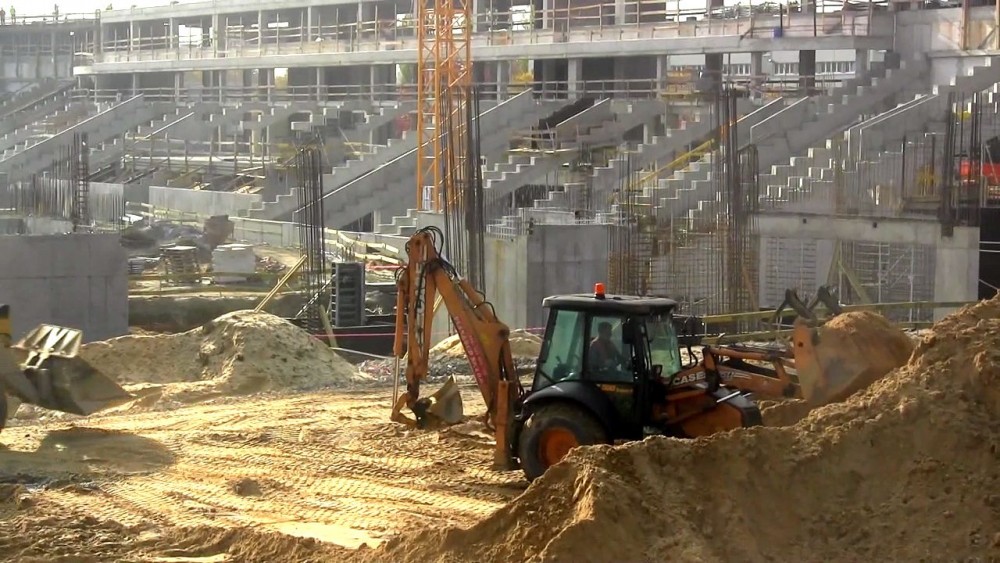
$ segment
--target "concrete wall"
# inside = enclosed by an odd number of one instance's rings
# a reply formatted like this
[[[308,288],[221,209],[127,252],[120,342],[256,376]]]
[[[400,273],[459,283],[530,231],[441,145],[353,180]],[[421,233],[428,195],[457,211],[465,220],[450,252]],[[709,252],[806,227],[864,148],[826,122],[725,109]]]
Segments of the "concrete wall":
[[[249,194],[208,191],[163,187],[149,186],[149,204],[157,208],[167,209],[175,211],[198,213],[202,215],[226,215],[235,216],[241,211],[248,210],[252,204],[260,202],[262,196],[255,194]]]
[[[73,235],[36,235],[0,236],[0,302],[10,304],[14,338],[19,338],[29,330],[42,323],[61,325],[82,330],[86,341],[99,340],[126,334],[128,329],[128,294],[126,255],[117,234],[77,234]]]
[[[549,295],[579,293],[592,293],[595,283],[608,281],[608,227],[604,225],[535,225],[531,234],[527,235],[526,278],[524,290],[519,293],[526,307],[525,320],[527,327],[544,327],[547,312],[541,308],[541,301]],[[510,268],[517,268],[516,264],[511,264]]]
[[[758,218],[758,226],[761,237],[761,306],[768,307],[778,304],[771,302],[782,288],[768,286],[768,271],[783,267],[803,273],[802,284],[815,280],[814,287],[800,287],[805,291],[815,291],[815,286],[825,282],[832,263],[833,250],[837,241],[879,243],[894,245],[909,245],[916,252],[922,247],[933,247],[933,259],[924,262],[931,271],[916,273],[933,280],[932,295],[919,296],[915,299],[929,298],[935,301],[975,301],[978,297],[979,257],[979,228],[957,227],[951,237],[942,236],[941,225],[935,220],[910,218],[906,219],[836,218],[797,213],[761,214]],[[803,256],[789,256],[789,251],[775,252],[773,238],[788,242],[805,241],[801,251]],[[954,309],[937,309],[934,314],[936,320],[949,313]]]

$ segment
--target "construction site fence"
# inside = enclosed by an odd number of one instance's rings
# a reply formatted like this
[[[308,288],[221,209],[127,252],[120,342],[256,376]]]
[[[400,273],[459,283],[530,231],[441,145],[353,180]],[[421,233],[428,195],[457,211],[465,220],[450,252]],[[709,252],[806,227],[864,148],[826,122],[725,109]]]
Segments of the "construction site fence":
[[[415,84],[380,84],[338,85],[317,84],[311,85],[225,86],[196,88],[176,87],[140,88],[123,90],[80,88],[71,92],[72,100],[96,103],[114,103],[135,95],[142,95],[147,102],[176,104],[193,103],[280,103],[297,102],[318,104],[357,101],[386,102],[415,102],[419,99]],[[508,99],[530,88],[538,99],[564,99],[586,95],[603,98],[646,99],[663,99],[672,103],[697,102],[701,97],[692,82],[682,87],[673,86],[665,79],[648,78],[644,79],[519,82],[480,81],[475,84],[483,98]],[[725,82],[738,86],[755,82],[754,88],[764,98],[796,93],[801,87],[797,76],[762,76],[758,79],[750,75],[735,74],[722,76]],[[814,89],[829,91],[854,74],[851,73],[817,74]]]
[[[739,36],[746,38],[837,36],[866,36],[872,33],[872,14],[867,11],[843,11],[828,13],[777,13],[761,10],[681,11],[676,6],[629,0],[617,6],[614,2],[580,7],[563,7],[530,11],[496,11],[474,14],[471,39],[472,46],[551,44],[557,42],[585,42],[686,37]],[[372,19],[359,21],[357,7],[333,8],[332,16],[321,11],[313,15],[313,21],[288,21],[286,26],[272,25],[261,17],[220,15],[220,30],[200,29],[201,33],[182,35],[172,32],[167,26],[144,37],[139,31],[133,36],[127,26],[110,25],[102,31],[101,43],[85,45],[83,51],[93,54],[95,62],[107,62],[264,56],[329,52],[348,52],[416,49],[417,25],[411,11],[401,12],[395,7],[378,12],[378,6]],[[455,36],[462,37],[464,22],[456,21]],[[433,29],[434,21],[428,21],[427,26]]]

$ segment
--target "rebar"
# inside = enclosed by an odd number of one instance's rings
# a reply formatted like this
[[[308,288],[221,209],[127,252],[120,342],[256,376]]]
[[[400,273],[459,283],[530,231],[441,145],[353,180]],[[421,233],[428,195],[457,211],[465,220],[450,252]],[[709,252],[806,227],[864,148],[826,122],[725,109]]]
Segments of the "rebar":
[[[319,332],[323,330],[321,306],[326,312],[330,310],[330,295],[327,281],[324,214],[323,207],[322,150],[317,146],[310,144],[299,149],[295,161],[296,175],[300,189],[296,190],[298,197],[298,208],[295,219],[298,229],[301,252],[306,259],[302,267],[301,279],[305,293],[309,296],[306,303],[296,316],[304,327],[313,332]]]

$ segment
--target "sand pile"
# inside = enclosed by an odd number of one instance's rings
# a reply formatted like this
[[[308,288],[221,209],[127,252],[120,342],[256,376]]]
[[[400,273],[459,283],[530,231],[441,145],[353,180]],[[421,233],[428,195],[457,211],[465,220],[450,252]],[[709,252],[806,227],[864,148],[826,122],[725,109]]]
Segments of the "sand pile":
[[[512,356],[516,359],[525,359],[536,360],[540,352],[542,340],[539,336],[522,329],[511,330],[509,340]],[[466,358],[465,353],[458,335],[453,335],[439,343],[431,349],[431,359]]]
[[[166,335],[130,335],[82,346],[80,355],[103,373],[122,383],[189,384],[188,389],[214,393],[241,394],[272,390],[307,390],[351,381],[354,375],[354,368],[324,344],[308,335],[305,331],[278,317],[265,313],[238,311],[226,314],[200,327],[183,333]]]
[[[1000,557],[1000,338],[1000,302],[999,298],[965,309],[941,321],[913,353],[909,363],[846,401],[816,409],[794,426],[753,428],[692,441],[658,438],[614,448],[606,446],[579,449],[537,481],[515,501],[469,530],[429,531],[389,543],[379,560],[408,561],[843,561],[989,559]]]
[[[228,529],[204,527],[184,528],[165,528],[161,526],[127,527],[113,521],[101,520],[85,515],[50,517],[44,514],[22,514],[0,521],[0,558],[6,561],[32,562],[69,561],[218,561],[248,562],[253,561],[293,561],[301,563],[346,560],[348,554],[341,548],[311,539],[295,537],[247,528]]]

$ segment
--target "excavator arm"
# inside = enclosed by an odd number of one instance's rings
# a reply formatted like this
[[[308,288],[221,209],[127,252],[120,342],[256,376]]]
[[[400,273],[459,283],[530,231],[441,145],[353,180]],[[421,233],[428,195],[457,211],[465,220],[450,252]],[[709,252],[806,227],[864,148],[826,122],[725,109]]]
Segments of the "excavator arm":
[[[477,384],[487,408],[485,423],[494,429],[497,443],[494,461],[499,465],[508,465],[509,455],[506,438],[514,401],[524,393],[517,378],[509,344],[509,327],[497,319],[492,305],[441,256],[437,242],[442,239],[440,229],[431,227],[420,230],[411,237],[406,246],[407,262],[397,277],[397,298],[394,355],[400,362],[405,358],[405,390],[394,402],[391,420],[413,427],[431,427],[459,422],[463,416],[460,397],[453,379],[431,397],[421,398],[420,385],[428,376],[435,300],[440,297],[458,334]],[[404,407],[414,413],[415,419],[402,413]]]

